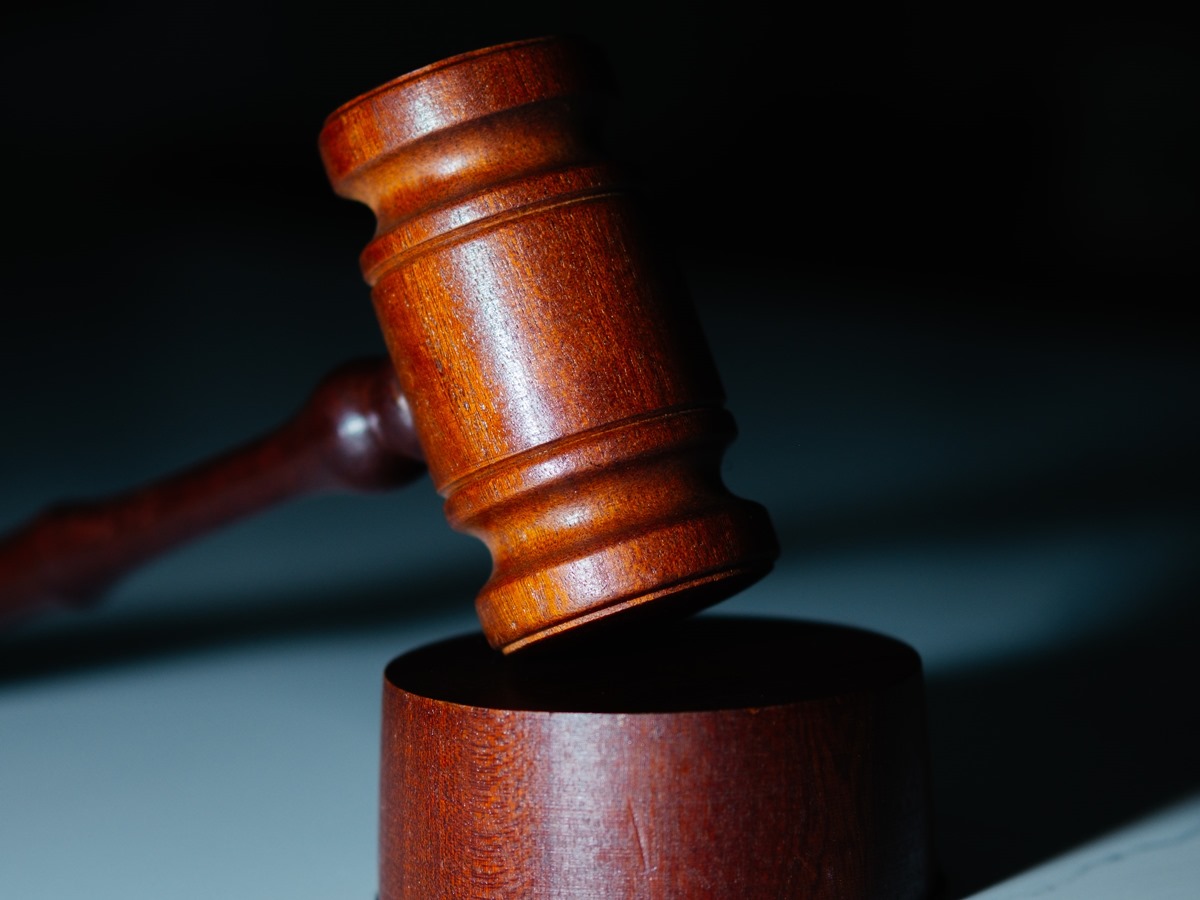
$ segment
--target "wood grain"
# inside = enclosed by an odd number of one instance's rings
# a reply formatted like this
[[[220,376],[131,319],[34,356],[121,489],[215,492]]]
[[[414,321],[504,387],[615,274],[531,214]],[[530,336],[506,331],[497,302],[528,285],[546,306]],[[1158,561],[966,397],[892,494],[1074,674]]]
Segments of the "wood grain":
[[[679,614],[718,601],[766,574],[779,551],[764,508],[731,495],[720,479],[720,460],[735,431],[710,354],[680,279],[649,234],[624,180],[597,142],[612,82],[594,50],[575,41],[547,37],[464,54],[394,80],[338,109],[327,121],[319,145],[336,191],[371,205],[379,230],[361,257],[380,323],[451,526],[482,538],[491,551],[495,570],[475,603],[488,641],[507,651],[644,606]]]
[[[700,617],[634,638],[624,633],[543,652],[536,649],[506,657],[491,652],[480,637],[467,636],[424,647],[394,661],[385,676],[381,795],[380,900],[598,898],[915,900],[932,896],[938,884],[932,846],[922,677],[919,656],[901,642],[860,630],[807,622]]]

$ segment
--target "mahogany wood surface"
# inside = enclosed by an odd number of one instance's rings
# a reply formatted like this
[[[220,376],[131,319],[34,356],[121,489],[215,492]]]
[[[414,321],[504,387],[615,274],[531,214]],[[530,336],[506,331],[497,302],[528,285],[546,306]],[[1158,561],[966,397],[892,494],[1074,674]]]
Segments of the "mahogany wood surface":
[[[611,82],[592,48],[568,39],[544,37],[463,54],[398,78],[344,105],[329,117],[319,140],[329,177],[338,193],[371,206],[379,228],[360,258],[387,344],[412,408],[418,436],[451,525],[484,540],[495,566],[475,605],[490,644],[508,651],[637,607],[684,612],[718,601],[766,574],[778,552],[773,529],[762,506],[734,497],[720,480],[720,460],[735,431],[710,354],[681,282],[648,233],[620,171],[608,162],[598,140]]]
[[[337,192],[367,202],[378,216],[378,233],[361,257],[400,387],[380,369],[324,390],[317,405],[273,436],[194,470],[113,500],[52,510],[0,545],[0,620],[53,605],[83,605],[136,564],[199,533],[302,492],[330,486],[405,482],[418,474],[423,457],[442,495],[451,526],[482,538],[491,551],[495,568],[476,603],[490,643],[507,651],[626,611],[684,613],[719,601],[766,574],[779,551],[771,524],[762,506],[733,496],[719,477],[722,454],[736,432],[707,346],[678,275],[657,250],[620,174],[597,143],[611,81],[594,48],[569,39],[542,38],[464,54],[401,77],[344,105],[327,119],[319,146]]]
[[[140,564],[203,533],[302,494],[328,489],[378,490],[412,481],[425,471],[412,427],[411,415],[388,359],[356,361],[343,366],[323,380],[303,409],[275,432],[190,470],[115,498],[53,507],[0,543],[0,621],[18,619],[45,608],[88,605],[113,583]]]
[[[425,646],[393,661],[385,674],[381,796],[380,899],[387,900],[546,898],[680,900],[780,898],[811,900],[914,900],[933,896],[937,882],[931,835],[928,764],[921,664],[916,652],[896,640],[856,629],[797,621],[737,619],[706,615],[632,637],[627,630],[601,641],[561,642],[510,656],[495,655],[477,635]]]

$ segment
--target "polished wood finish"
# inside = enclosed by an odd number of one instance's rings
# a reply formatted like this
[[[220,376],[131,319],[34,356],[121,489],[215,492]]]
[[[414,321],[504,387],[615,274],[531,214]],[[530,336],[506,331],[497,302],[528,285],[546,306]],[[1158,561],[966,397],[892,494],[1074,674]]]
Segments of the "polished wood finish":
[[[679,277],[656,250],[619,174],[596,141],[610,81],[593,49],[574,41],[547,37],[458,56],[395,80],[343,106],[327,120],[319,145],[337,191],[370,204],[380,228],[361,258],[396,374],[378,366],[350,371],[320,392],[313,406],[277,434],[187,473],[109,501],[57,508],[0,543],[0,620],[57,605],[84,605],[135,565],[202,532],[297,494],[330,486],[371,487],[411,481],[427,461],[452,526],[485,540],[495,567],[476,604],[489,643],[508,651],[630,611],[623,619],[686,613],[718,601],[765,575],[779,550],[765,509],[731,494],[720,480],[720,458],[735,432],[711,358]]]
[[[385,675],[381,795],[380,900],[592,898],[830,900],[915,900],[932,896],[937,882],[932,847],[922,674],[918,654],[898,641],[860,630],[822,624],[703,615],[668,629],[502,657],[473,635],[426,646],[393,661]]]
[[[20,619],[42,609],[90,605],[106,589],[141,563],[204,533],[298,495],[329,489],[374,490],[411,482],[425,471],[412,427],[411,415],[388,359],[373,359],[346,364],[323,380],[303,409],[275,432],[195,468],[116,498],[54,507],[0,543],[0,621]]]
[[[731,495],[719,478],[721,456],[735,432],[712,361],[680,280],[655,247],[617,169],[608,162],[597,140],[610,87],[607,71],[589,46],[550,37],[460,55],[394,80],[344,105],[329,117],[319,142],[330,179],[338,193],[370,205],[379,227],[361,260],[385,338],[413,412],[419,438],[451,525],[485,541],[495,566],[475,604],[490,644],[508,651],[633,609],[679,614],[716,602],[766,574],[778,551],[764,508]]]

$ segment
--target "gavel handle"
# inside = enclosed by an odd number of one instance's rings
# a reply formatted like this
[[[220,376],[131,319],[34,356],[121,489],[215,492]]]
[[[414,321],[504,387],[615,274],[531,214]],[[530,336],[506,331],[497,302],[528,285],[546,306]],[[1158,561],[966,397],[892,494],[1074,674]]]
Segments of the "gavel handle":
[[[408,403],[398,386],[392,365],[384,358],[347,363],[323,380],[302,409],[277,430],[237,449],[161,481],[106,500],[51,507],[0,542],[0,624],[54,607],[83,607],[91,604],[103,591],[140,564],[195,537],[289,499],[329,489],[372,490],[402,485],[420,477],[425,470]]]

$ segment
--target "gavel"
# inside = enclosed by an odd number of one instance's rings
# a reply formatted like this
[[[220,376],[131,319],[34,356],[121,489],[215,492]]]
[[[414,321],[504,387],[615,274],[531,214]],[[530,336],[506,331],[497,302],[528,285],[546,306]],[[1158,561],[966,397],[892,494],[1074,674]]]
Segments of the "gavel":
[[[690,616],[763,578],[779,553],[765,508],[731,494],[720,478],[721,459],[736,430],[686,288],[636,206],[635,193],[600,141],[611,76],[590,44],[545,37],[466,53],[402,76],[336,109],[320,133],[320,149],[334,189],[371,207],[379,227],[360,258],[391,359],[350,364],[320,386],[307,406],[276,433],[168,481],[108,502],[50,512],[0,546],[0,613],[15,615],[57,599],[81,603],[139,561],[199,531],[306,490],[398,486],[429,471],[452,526],[485,541],[494,569],[475,601],[483,632],[422,647],[395,659],[385,672],[380,804],[380,898],[767,898],[927,900],[935,892],[920,659],[911,648],[881,635],[826,624]]]
[[[681,279],[657,249],[619,169],[607,159],[599,137],[612,80],[600,54],[579,40],[538,39],[467,54],[399,78],[346,104],[329,117],[320,136],[320,151],[335,191],[371,206],[379,228],[360,258],[392,364],[350,366],[318,389],[307,410],[273,436],[199,469],[114,501],[50,512],[0,547],[0,616],[44,605],[85,601],[136,563],[195,533],[300,492],[336,486],[371,487],[404,483],[428,467],[451,526],[484,540],[494,568],[475,605],[491,645],[509,652],[546,638],[619,619],[687,613],[726,598],[767,573],[779,551],[764,507],[731,495],[720,479],[721,456],[735,433],[716,370]]]

